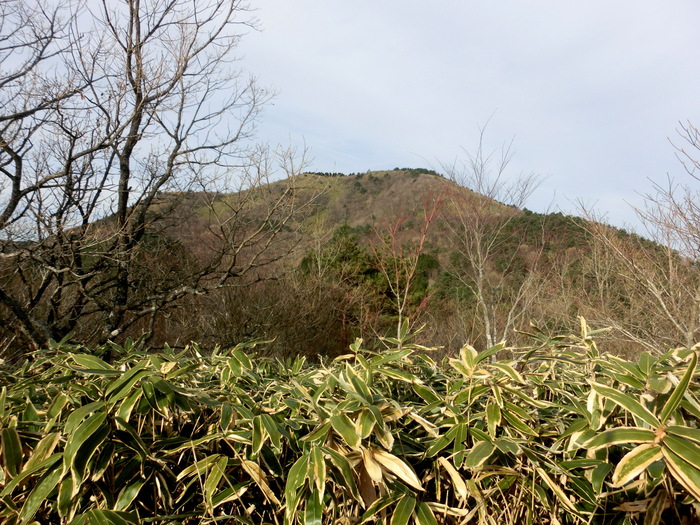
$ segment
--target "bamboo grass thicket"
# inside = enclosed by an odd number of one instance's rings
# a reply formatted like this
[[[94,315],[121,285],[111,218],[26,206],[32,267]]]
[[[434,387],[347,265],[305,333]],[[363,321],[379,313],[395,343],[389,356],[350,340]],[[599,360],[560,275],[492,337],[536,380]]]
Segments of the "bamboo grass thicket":
[[[423,524],[532,523],[609,523],[650,525],[696,519],[700,495],[700,406],[698,399],[697,347],[674,349],[658,355],[643,353],[635,363],[601,353],[583,319],[579,335],[550,338],[533,329],[531,347],[516,349],[501,343],[481,353],[466,345],[459,354],[436,364],[430,349],[412,344],[407,329],[403,340],[386,339],[387,349],[380,353],[363,350],[361,339],[336,360],[311,365],[302,358],[283,360],[255,357],[255,343],[207,353],[194,344],[180,351],[145,352],[132,343],[89,350],[60,342],[34,354],[20,369],[0,371],[0,513],[3,523],[127,524],[262,523],[286,524],[357,523]],[[110,363],[99,355],[118,356]]]

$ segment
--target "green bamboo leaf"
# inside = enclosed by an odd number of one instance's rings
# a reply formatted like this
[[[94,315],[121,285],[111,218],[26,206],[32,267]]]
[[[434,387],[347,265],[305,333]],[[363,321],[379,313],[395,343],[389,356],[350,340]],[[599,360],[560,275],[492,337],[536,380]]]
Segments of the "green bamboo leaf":
[[[97,356],[89,354],[70,354],[70,356],[76,364],[87,369],[105,372],[119,372]]]
[[[328,433],[331,427],[331,423],[329,422],[318,426],[310,433],[300,439],[305,442],[312,443],[321,443],[325,442]]]
[[[696,401],[691,392],[687,392],[680,404],[681,408],[690,415],[691,415],[697,419],[700,419],[700,404]]]
[[[661,446],[649,443],[643,443],[630,451],[620,460],[615,469],[612,476],[612,482],[615,487],[622,487],[637,477],[652,463],[662,458]]]
[[[118,417],[125,421],[129,421],[132,413],[134,409],[141,399],[142,395],[142,389],[136,389],[122,401],[117,412]]]
[[[344,371],[347,379],[352,386],[354,391],[368,402],[372,403],[372,394],[367,382],[359,375],[353,367],[346,363],[346,366]]]
[[[157,412],[161,413],[161,409],[159,405],[155,387],[154,383],[150,376],[142,379],[141,382],[141,388],[144,397],[150,406]]]
[[[224,403],[221,405],[219,425],[220,430],[225,431],[229,430],[230,427],[233,420],[233,409],[231,403]]]
[[[261,414],[260,418],[271,441],[272,445],[276,450],[280,450],[282,442],[281,441],[282,435],[280,431],[277,423],[273,417],[269,414]]]
[[[476,429],[467,427],[469,426],[465,423],[462,423],[454,425],[454,439],[452,445],[452,454],[454,455],[467,449],[466,441],[468,433],[472,433],[472,437],[476,440],[491,440],[487,435],[479,436],[474,432]]]
[[[486,408],[486,417],[489,434],[490,434],[492,438],[496,437],[497,428],[500,424],[501,420],[501,411],[499,406],[494,403],[489,403]]]
[[[638,361],[638,365],[642,373],[648,376],[654,365],[658,360],[648,352],[644,352],[640,354]]]
[[[464,364],[463,362],[453,358],[449,358],[449,363],[452,367],[460,373],[467,377],[471,377],[473,373],[473,369]]]
[[[494,346],[479,353],[475,357],[474,361],[475,365],[478,364],[496,354],[505,348],[505,342],[503,341]]]
[[[611,372],[608,372],[605,374],[614,379],[620,383],[627,385],[635,389],[640,390],[644,390],[646,383],[645,381],[641,381],[635,377],[627,374],[619,374]]]
[[[511,439],[507,438],[500,438],[494,441],[495,446],[504,454],[511,454],[514,456],[521,454],[522,450],[519,444],[515,441]]]
[[[138,496],[141,489],[145,485],[145,480],[141,479],[135,479],[128,484],[127,486],[120,490],[119,494],[115,503],[114,510],[119,511],[124,511],[130,507],[133,502]]]
[[[480,429],[475,426],[468,427],[468,429],[466,425],[459,425],[457,426],[462,427],[465,431],[462,435],[458,435],[455,441],[458,439],[465,440],[467,434],[472,437],[474,442],[485,441],[490,442],[492,441],[488,433]]]
[[[166,407],[173,407],[176,395],[172,387],[168,382],[161,378],[153,378],[153,384],[156,391],[156,397],[159,411],[164,411]],[[214,404],[218,407],[218,402]]]
[[[330,448],[326,447],[321,447],[324,454],[328,456],[332,465],[337,469],[342,479],[335,479],[335,482],[349,490],[352,496],[356,501],[360,501],[361,497],[356,484],[351,464],[345,456]]]
[[[388,452],[381,450],[371,450],[372,458],[383,467],[405,483],[418,490],[423,490],[422,484],[411,467],[398,457]]]
[[[92,509],[86,513],[77,517],[75,521],[70,524],[72,525],[76,524],[93,525],[135,525],[138,523],[138,519],[131,513],[121,512],[105,509]],[[80,521],[84,517],[86,521]]]
[[[260,416],[255,416],[252,420],[252,454],[251,458],[256,457],[259,453],[263,446],[267,438],[267,434]]]
[[[596,494],[601,494],[603,489],[605,480],[612,469],[613,471],[613,465],[606,462],[594,467],[590,474],[591,478],[591,483],[592,487]]]
[[[665,428],[666,433],[687,439],[699,444],[700,444],[700,429],[689,427],[677,425],[672,425]]]
[[[317,491],[312,491],[306,499],[305,518],[305,525],[322,525],[323,511],[322,494]]]
[[[212,514],[214,509],[212,500],[221,480],[225,474],[226,467],[228,463],[228,458],[224,456],[219,458],[219,459],[212,467],[206,477],[204,484],[204,496],[207,507]]]
[[[251,370],[253,367],[253,365],[249,355],[244,351],[246,345],[238,345],[231,355],[236,358],[242,366],[247,370]]]
[[[688,439],[671,434],[668,434],[663,437],[663,445],[692,465],[698,465],[700,469],[700,445]]]
[[[125,372],[122,376],[111,383],[105,392],[105,395],[108,399],[110,404],[113,405],[118,401],[128,395],[133,387],[140,379],[149,374],[149,372],[142,369],[147,365],[147,360],[143,360]]]
[[[688,492],[696,501],[700,501],[700,470],[694,465],[688,462],[672,451],[667,446],[662,446],[662,451],[665,462],[668,469],[671,474]]]
[[[59,392],[53,400],[47,412],[47,417],[50,419],[57,418],[60,414],[63,409],[66,405],[68,401],[68,397],[65,393]]]
[[[439,432],[438,428],[432,423],[416,413],[415,411],[410,411],[407,415],[414,421],[420,425],[426,432],[430,436],[434,438],[439,437]]]
[[[414,351],[409,349],[403,349],[390,352],[375,357],[370,360],[370,363],[373,368],[376,368],[387,363],[401,360],[410,355]]]
[[[114,440],[118,439],[127,447],[139,454],[140,460],[144,463],[149,455],[149,450],[146,444],[133,426],[119,417],[115,417],[115,421],[120,429],[115,431]],[[123,436],[122,432],[125,432],[128,436]]]
[[[415,393],[428,404],[436,403],[440,403],[442,400],[432,388],[428,386],[416,383],[412,383],[412,387]]]
[[[569,492],[569,499],[575,498],[594,506],[596,505],[598,499],[596,494],[594,491],[590,482],[586,477],[573,475],[568,480],[567,492]]]
[[[74,461],[74,456],[78,450],[103,424],[108,416],[105,412],[96,412],[91,414],[88,418],[79,425],[68,435],[65,447],[65,453],[66,467],[71,466],[67,463]]]
[[[386,377],[407,383],[412,384],[422,381],[411,373],[393,369],[385,368],[380,368],[375,370],[377,374],[380,374]]]
[[[392,492],[387,495],[379,498],[372,503],[361,516],[360,523],[365,523],[371,520],[374,523],[376,523],[376,515],[383,511],[404,496],[401,492]]]
[[[64,466],[70,469],[74,479],[75,485],[74,490],[78,490],[80,485],[85,478],[85,473],[88,463],[98,450],[99,447],[109,434],[109,426],[105,424],[107,415],[103,412],[93,414],[85,420],[67,440],[64,453]]]
[[[513,381],[520,384],[525,384],[526,382],[523,376],[516,370],[511,366],[505,363],[493,363],[488,366],[497,369],[503,372]]]
[[[555,482],[543,469],[539,467],[535,469],[540,479],[545,483],[560,502],[565,507],[572,513],[578,516],[579,512],[569,499],[567,495],[563,490],[560,485]]]
[[[88,438],[76,452],[71,463],[71,474],[74,478],[76,485],[76,490],[78,490],[80,484],[94,476],[98,475],[99,466],[92,474],[87,473],[88,464],[91,460],[99,451],[102,444],[109,435],[110,430],[108,425],[102,425],[92,434]],[[103,468],[107,468],[108,462],[106,462]]]
[[[613,355],[607,355],[607,367],[603,369],[603,374],[608,372],[607,368],[611,366],[622,372],[631,375],[643,383],[646,379],[646,374],[641,369],[637,363],[634,363]]]
[[[494,444],[488,441],[480,441],[470,450],[465,459],[464,466],[468,468],[477,468],[485,464],[487,460],[491,457],[496,448]]]
[[[213,464],[217,462],[222,456],[218,454],[212,454],[183,469],[176,477],[176,481],[180,481],[190,476],[195,475],[199,477],[204,476],[206,472],[208,472]]]
[[[422,502],[418,502],[417,508],[415,510],[415,521],[416,525],[439,525],[432,510],[425,502],[421,501]]]
[[[576,458],[578,459],[566,460],[562,461],[558,463],[562,468],[566,470],[577,469],[586,469],[596,467],[605,462],[599,459],[589,458]]]
[[[594,450],[598,448],[629,443],[638,443],[653,442],[655,438],[655,434],[653,430],[634,427],[618,427],[603,431],[582,444],[583,448]]]
[[[377,406],[371,403],[367,408],[372,415],[374,419],[376,427],[380,430],[384,430],[386,425],[385,424],[385,414],[381,412]],[[395,413],[390,410],[387,410],[386,418],[389,420],[391,419],[391,415],[395,415]],[[401,415],[402,414],[399,410],[398,414]]]
[[[22,463],[22,448],[19,434],[15,428],[4,428],[1,435],[2,443],[2,456],[4,466],[10,477],[16,476],[21,469]]]
[[[597,393],[606,398],[611,400],[654,428],[657,428],[662,424],[657,417],[630,395],[626,394],[608,386],[592,382],[591,386]]]
[[[660,394],[666,394],[673,388],[673,384],[667,375],[657,375],[655,374],[647,379],[646,386],[652,390]]]
[[[286,502],[285,517],[285,521],[290,521],[295,514],[303,493],[303,489],[308,472],[308,455],[302,455],[292,466],[288,472],[285,487],[285,498]]]
[[[503,418],[507,421],[509,425],[517,430],[522,433],[534,437],[538,437],[537,432],[532,429],[527,425],[516,415],[507,410],[503,410],[502,413]]]
[[[74,494],[77,493],[74,489],[74,484],[72,476],[67,476],[60,482],[57,498],[57,508],[59,515],[63,520],[65,522],[70,522],[77,509],[74,500]]]
[[[25,525],[31,521],[39,509],[48,499],[49,495],[55,488],[62,476],[62,469],[57,467],[47,471],[32,491],[20,509],[18,517],[20,525]]]
[[[34,448],[28,460],[24,466],[23,471],[31,469],[37,464],[42,462],[54,453],[55,448],[59,441],[60,437],[60,433],[56,432],[45,435],[41,440]]]
[[[505,386],[500,387],[505,391],[517,397],[527,404],[536,408],[540,409],[544,409],[556,406],[554,403],[533,397],[531,392],[525,391],[518,388],[513,388]]]
[[[67,418],[64,429],[64,434],[71,437],[76,431],[76,429],[85,418],[91,414],[100,410],[104,409],[105,404],[101,401],[95,401],[75,409]]]
[[[14,489],[28,480],[33,477],[37,477],[37,474],[51,467],[62,458],[62,453],[59,452],[52,455],[40,462],[33,463],[30,465],[28,461],[21,472],[7,483],[0,494],[0,498],[3,498],[11,494]]]
[[[665,422],[672,414],[676,409],[682,400],[687,390],[696,368],[698,358],[696,352],[693,352],[690,363],[682,378],[665,404],[659,416],[660,422]]]
[[[417,502],[413,496],[408,495],[404,495],[397,504],[392,514],[390,525],[407,525],[410,519]]]
[[[505,406],[501,388],[496,384],[491,384],[490,387],[497,405],[501,408],[504,408]],[[530,419],[526,414],[525,419]]]
[[[462,389],[452,400],[455,406],[471,405],[484,394],[492,391],[490,385],[473,385]]]
[[[249,474],[256,484],[261,490],[268,500],[277,505],[281,505],[276,495],[271,489],[267,480],[267,477],[265,473],[258,463],[245,459],[241,461],[241,465],[245,471]]]
[[[336,432],[340,435],[349,446],[355,448],[359,446],[361,442],[361,440],[356,431],[355,426],[345,414],[338,414],[330,418],[331,425]]]
[[[315,483],[317,492],[319,493],[322,501],[325,488],[326,478],[326,465],[323,453],[321,447],[316,446],[311,448],[310,461],[310,470],[311,474],[310,479]]]
[[[455,438],[458,432],[458,427],[461,425],[454,425],[443,435],[436,438],[432,440],[431,444],[428,448],[426,452],[427,457],[433,457],[450,444]]]
[[[366,439],[371,433],[375,425],[376,419],[375,415],[368,409],[363,409],[360,413],[358,417],[355,422],[355,431],[362,439]]]
[[[525,409],[506,400],[502,405],[500,403],[499,406],[507,411],[517,416],[524,421],[528,421],[532,419],[530,415]]]
[[[468,491],[467,486],[463,478],[452,464],[444,457],[439,457],[438,462],[448,474],[451,480],[454,491],[462,501],[465,501],[468,496]]]

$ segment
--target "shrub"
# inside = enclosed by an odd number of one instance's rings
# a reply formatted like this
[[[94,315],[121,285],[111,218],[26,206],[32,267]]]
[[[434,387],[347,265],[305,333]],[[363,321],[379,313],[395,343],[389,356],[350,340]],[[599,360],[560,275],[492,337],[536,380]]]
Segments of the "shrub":
[[[0,483],[3,523],[211,523],[230,520],[241,523],[361,523],[389,519],[394,523],[631,523],[657,524],[695,517],[694,507],[700,499],[700,439],[696,349],[676,349],[657,356],[642,354],[636,363],[600,353],[585,322],[580,336],[548,338],[534,330],[532,347],[508,348],[502,343],[480,354],[468,346],[441,365],[432,360],[429,349],[411,344],[405,325],[400,339],[385,338],[386,352],[364,351],[359,339],[348,354],[312,367],[301,358],[285,361],[255,358],[250,344],[206,355],[196,344],[177,352],[169,348],[157,355],[138,351],[135,345],[102,347],[92,354],[81,348],[57,344],[37,354],[19,370],[3,372],[0,399],[1,464]],[[98,357],[108,352],[118,356],[112,364]]]

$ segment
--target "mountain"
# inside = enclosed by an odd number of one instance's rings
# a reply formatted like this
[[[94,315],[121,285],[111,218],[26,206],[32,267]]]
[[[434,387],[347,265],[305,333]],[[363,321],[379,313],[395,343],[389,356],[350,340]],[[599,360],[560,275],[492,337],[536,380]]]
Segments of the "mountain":
[[[204,299],[200,308],[207,312],[208,333],[190,331],[186,337],[206,342],[230,344],[248,338],[275,339],[266,349],[277,354],[335,355],[343,352],[354,338],[395,334],[399,315],[409,317],[416,327],[425,323],[421,341],[453,350],[467,342],[483,347],[504,338],[523,339],[513,331],[528,329],[531,321],[551,331],[572,329],[580,309],[555,292],[557,279],[569,283],[576,278],[576,264],[588,250],[589,237],[582,220],[557,214],[539,214],[505,205],[462,187],[432,171],[420,169],[399,169],[347,175],[310,173],[257,188],[255,197],[245,197],[245,193],[207,196],[191,194],[177,205],[191,216],[186,233],[178,232],[178,240],[190,251],[200,250],[213,214],[218,222],[234,215],[249,231],[267,222],[279,232],[264,255],[270,263],[256,270],[254,285],[227,288]],[[297,210],[282,224],[269,217],[270,204],[279,202],[283,195],[292,195],[288,206]],[[393,259],[415,257],[413,274],[407,282],[407,267],[395,267]],[[408,290],[402,313],[396,296]],[[243,209],[239,204],[246,200],[256,203]],[[435,212],[427,225],[426,209]],[[559,270],[569,275],[554,275]],[[427,226],[424,239],[420,233]]]
[[[425,169],[398,169],[354,174],[307,173],[273,182],[258,180],[238,192],[162,192],[149,210],[145,230],[133,232],[134,246],[125,258],[117,248],[114,217],[23,247],[23,267],[8,267],[4,291],[19,299],[0,309],[0,342],[8,347],[22,338],[17,320],[33,318],[34,326],[50,328],[55,339],[68,338],[84,344],[143,337],[148,346],[181,346],[195,340],[205,347],[228,346],[251,340],[267,341],[257,351],[283,357],[301,354],[314,358],[344,354],[356,337],[377,341],[377,336],[397,336],[410,318],[413,342],[438,347],[447,355],[469,343],[481,351],[505,339],[514,346],[580,330],[578,316],[584,316],[592,327],[613,329],[598,336],[618,354],[628,356],[691,342],[700,338],[696,292],[700,287],[698,265],[651,241],[605,225],[561,214],[540,214],[501,203]],[[119,310],[114,308],[120,268],[127,268],[128,296]],[[36,252],[54,265],[53,282],[45,278]],[[122,325],[116,332],[111,324],[116,312]]]

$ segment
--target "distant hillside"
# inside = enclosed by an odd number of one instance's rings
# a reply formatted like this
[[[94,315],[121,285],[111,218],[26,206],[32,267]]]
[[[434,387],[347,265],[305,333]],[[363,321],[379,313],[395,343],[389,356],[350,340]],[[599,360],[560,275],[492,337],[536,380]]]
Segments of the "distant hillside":
[[[129,291],[134,307],[125,314],[128,326],[115,341],[147,337],[149,345],[183,345],[195,340],[205,347],[228,346],[251,340],[269,341],[259,350],[281,357],[303,354],[312,358],[344,354],[356,337],[377,341],[377,336],[396,336],[399,324],[410,318],[413,330],[423,327],[414,342],[438,347],[447,355],[467,343],[481,350],[505,339],[515,345],[531,344],[531,338],[578,331],[579,315],[596,328],[613,327],[599,339],[608,342],[617,354],[634,355],[645,349],[669,347],[700,337],[688,296],[700,288],[698,268],[674,253],[627,232],[561,214],[541,214],[499,203],[426,169],[397,169],[348,175],[308,173],[232,193],[177,192],[160,194],[148,213],[146,228],[129,263]],[[81,267],[74,277],[84,283],[102,276],[104,283],[91,291],[98,304],[111,304],[113,262],[98,257],[101,244],[111,242],[116,222],[110,217],[89,226],[95,242],[85,245]],[[90,342],[106,329],[101,312],[87,311],[80,316],[37,301],[33,309],[49,320],[67,320],[59,336]],[[43,283],[30,263],[9,286],[38,290]],[[8,322],[0,340],[14,340],[15,328]],[[0,310],[0,320],[12,318]]]
[[[348,175],[309,173],[298,176],[293,183],[293,201],[304,205],[283,228],[265,257],[278,260],[258,274],[259,284],[225,293],[225,301],[208,299],[213,309],[222,308],[221,319],[205,339],[232,342],[246,337],[275,338],[278,352],[334,354],[343,351],[354,337],[393,333],[397,319],[395,297],[377,264],[376,241],[399,221],[397,250],[417,243],[426,203],[439,201],[439,211],[431,224],[411,286],[407,314],[417,323],[425,323],[424,340],[453,350],[468,341],[480,347],[505,337],[518,341],[516,330],[529,330],[531,322],[550,332],[575,329],[578,314],[603,323],[612,316],[598,302],[613,297],[624,305],[625,283],[609,275],[599,297],[591,291],[603,277],[595,264],[588,224],[583,219],[557,214],[539,214],[498,203],[459,185],[429,170],[404,169]],[[205,225],[214,212],[225,218],[245,194],[188,196],[177,205],[192,216],[187,230],[178,240],[193,250],[201,250],[201,239],[206,237]],[[265,221],[269,203],[290,191],[290,181],[278,181],[257,190],[255,205],[247,209],[244,223],[254,229]],[[615,235],[641,245],[648,242],[616,230]]]

